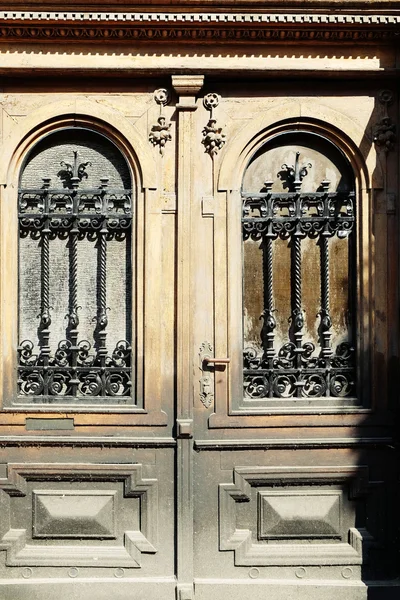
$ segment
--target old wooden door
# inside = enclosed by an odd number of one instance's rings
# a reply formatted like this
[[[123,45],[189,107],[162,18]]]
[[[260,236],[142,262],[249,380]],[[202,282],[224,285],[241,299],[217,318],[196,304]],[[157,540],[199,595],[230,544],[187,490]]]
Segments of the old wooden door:
[[[361,600],[394,574],[395,538],[391,529],[395,492],[387,386],[389,331],[383,320],[395,313],[387,299],[396,297],[396,261],[385,260],[388,247],[397,248],[395,220],[381,191],[385,179],[381,161],[370,162],[371,145],[360,147],[347,118],[341,130],[335,123],[336,112],[324,107],[324,119],[314,118],[321,107],[313,89],[300,107],[298,100],[280,107],[282,90],[257,98],[257,111],[242,96],[243,124],[235,115],[238,91],[232,81],[220,85],[227,99],[222,113],[218,94],[202,92],[204,76],[182,75],[172,78],[174,101],[167,107],[164,146],[147,140],[150,118],[157,124],[165,92],[158,90],[153,108],[148,109],[154,90],[128,92],[126,102],[143,106],[144,135],[122,116],[96,103],[74,98],[54,116],[13,137],[6,182],[1,189],[1,359],[0,596],[4,600],[144,598],[166,600],[272,598]],[[388,158],[386,184],[394,186],[393,168]]]
[[[2,372],[3,411],[0,418],[5,432],[1,463],[1,527],[2,573],[1,598],[130,598],[133,582],[147,598],[173,598],[175,593],[175,539],[173,405],[173,381],[163,370],[173,370],[173,328],[169,327],[161,342],[161,290],[168,307],[163,314],[173,311],[173,287],[162,276],[162,269],[160,213],[155,210],[146,169],[152,168],[153,157],[146,145],[140,159],[129,148],[121,132],[87,117],[59,118],[48,131],[40,124],[32,142],[21,148],[12,185],[2,195],[2,221],[10,224],[2,230],[3,281],[2,310],[3,353]]]
[[[381,597],[384,587],[375,587],[374,580],[393,576],[395,535],[393,504],[395,497],[393,453],[388,444],[388,417],[387,364],[382,356],[382,370],[377,367],[377,347],[386,331],[385,325],[374,330],[376,301],[387,311],[387,294],[396,293],[386,278],[386,244],[397,244],[391,233],[393,217],[372,202],[372,172],[366,166],[367,151],[359,148],[327,116],[324,121],[313,118],[320,98],[278,106],[254,119],[250,117],[231,141],[220,137],[224,111],[239,118],[229,99],[235,94],[227,85],[225,105],[218,109],[215,94],[205,95],[204,106],[213,109],[214,140],[198,168],[209,174],[208,189],[193,201],[191,240],[195,295],[193,313],[195,368],[194,423],[194,566],[196,598],[298,598],[351,599]]]

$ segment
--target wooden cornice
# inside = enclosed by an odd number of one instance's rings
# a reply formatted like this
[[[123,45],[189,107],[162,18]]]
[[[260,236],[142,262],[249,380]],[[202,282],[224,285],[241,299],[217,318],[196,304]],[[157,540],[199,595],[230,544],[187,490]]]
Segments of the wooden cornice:
[[[341,11],[328,13],[302,12],[264,12],[242,13],[234,12],[90,12],[16,11],[0,11],[0,41],[15,42],[21,41],[40,42],[69,41],[90,43],[94,41],[115,42],[149,41],[158,43],[185,42],[205,43],[212,42],[224,43],[303,42],[390,42],[400,36],[400,10],[390,14],[354,13]]]
[[[205,11],[216,12],[230,11],[237,12],[246,11],[257,12],[289,12],[293,10],[304,12],[315,11],[320,12],[336,10],[370,11],[374,12],[400,9],[400,0],[135,0],[111,0],[107,2],[101,0],[0,0],[0,10],[36,11],[47,10],[61,12],[67,10],[71,12],[76,11],[107,12],[134,12],[140,10],[170,12],[185,10],[205,12]]]

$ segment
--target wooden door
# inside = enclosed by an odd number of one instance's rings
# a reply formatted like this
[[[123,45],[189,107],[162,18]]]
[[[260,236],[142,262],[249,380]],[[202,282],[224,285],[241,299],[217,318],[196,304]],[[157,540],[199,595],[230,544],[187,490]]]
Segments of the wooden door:
[[[384,590],[373,586],[376,579],[393,577],[395,536],[390,533],[395,493],[393,456],[388,446],[388,408],[385,384],[387,373],[377,369],[377,336],[380,341],[384,331],[374,329],[375,302],[385,304],[391,285],[376,261],[385,250],[393,217],[376,213],[368,170],[361,150],[331,123],[312,118],[319,100],[311,98],[301,106],[302,118],[294,101],[247,121],[223,149],[212,154],[208,172],[212,198],[205,195],[195,203],[192,231],[193,262],[196,270],[194,322],[198,366],[195,370],[194,497],[195,548],[194,565],[196,598],[295,598],[354,599],[379,596]],[[227,87],[225,105],[215,111],[221,120],[234,113],[231,102],[232,87]],[[200,166],[206,172],[208,155]]]
[[[49,131],[40,126],[34,143],[21,148],[12,183],[2,194],[2,249],[2,428],[4,445],[1,450],[1,598],[129,598],[134,585],[147,597],[171,599],[175,593],[174,440],[172,436],[173,384],[167,380],[161,359],[162,349],[172,364],[172,327],[160,343],[160,283],[162,268],[160,215],[154,211],[154,194],[144,180],[147,163],[151,169],[152,154],[145,148],[140,174],[137,159],[120,132],[99,126],[93,119],[58,120]],[[164,299],[174,292],[165,284]]]
[[[390,197],[397,184],[394,155],[374,153],[348,116],[338,128],[335,111],[323,108],[313,89],[303,102],[282,100],[282,88],[259,94],[255,111],[251,94],[231,81],[220,85],[227,99],[205,89],[203,75],[173,76],[174,102],[163,109],[168,120],[163,146],[148,140],[148,123],[159,120],[160,102],[147,109],[154,92],[135,91],[127,100],[144,107],[145,136],[120,114],[76,98],[51,117],[13,135],[14,146],[3,150],[8,166],[7,182],[1,188],[1,287],[0,540],[0,596],[6,600],[142,598],[192,600],[256,597],[334,600],[339,593],[346,600],[382,598],[396,572],[395,504],[396,492],[389,382],[390,364],[396,364],[397,224]],[[235,114],[239,102],[245,115]]]

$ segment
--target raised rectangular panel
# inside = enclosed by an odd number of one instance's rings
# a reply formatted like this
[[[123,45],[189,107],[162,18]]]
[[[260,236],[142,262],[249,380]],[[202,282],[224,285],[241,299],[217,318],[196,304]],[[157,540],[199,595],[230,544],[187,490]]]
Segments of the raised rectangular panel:
[[[341,492],[325,490],[317,491],[306,490],[292,491],[287,490],[281,491],[259,491],[258,496],[258,508],[259,512],[258,525],[258,539],[297,539],[336,538],[341,536],[340,530]]]
[[[0,487],[9,497],[10,517],[8,530],[0,541],[0,549],[6,552],[6,566],[50,566],[141,567],[143,553],[154,554],[158,551],[155,546],[157,538],[158,480],[143,477],[142,464],[89,464],[43,463],[17,464],[8,464],[7,476],[0,479]],[[18,511],[14,508],[18,504]]]
[[[86,538],[115,538],[115,501],[116,491],[73,491],[63,490],[45,491],[33,491],[33,519],[32,538],[73,538],[77,539]]]
[[[234,551],[234,565],[239,566],[278,566],[361,565],[363,560],[364,545],[371,543],[372,538],[361,522],[358,528],[354,527],[356,503],[350,508],[351,502],[364,495],[368,488],[368,469],[364,466],[279,467],[256,466],[252,467],[235,467],[233,471],[233,483],[220,483],[219,508],[219,535],[221,551]],[[239,510],[246,502],[246,511]]]

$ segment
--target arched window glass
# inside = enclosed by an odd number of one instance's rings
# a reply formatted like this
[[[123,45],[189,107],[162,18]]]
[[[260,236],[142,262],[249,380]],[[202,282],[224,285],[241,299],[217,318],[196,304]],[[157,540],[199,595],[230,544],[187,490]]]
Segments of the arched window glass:
[[[28,155],[21,173],[18,196],[19,240],[19,293],[18,402],[23,403],[84,406],[134,404],[132,396],[132,339],[133,331],[132,308],[132,232],[133,204],[131,175],[126,161],[114,144],[101,135],[84,129],[68,129],[46,136]]]
[[[313,402],[323,405],[357,404],[355,328],[356,258],[356,211],[354,177],[348,162],[339,150],[324,138],[305,132],[292,132],[277,137],[261,149],[249,164],[244,177],[242,193],[243,268],[244,398],[250,404],[284,405],[312,406]]]

